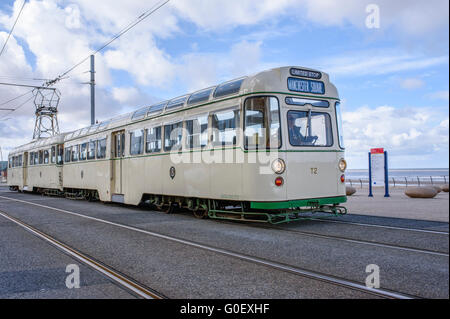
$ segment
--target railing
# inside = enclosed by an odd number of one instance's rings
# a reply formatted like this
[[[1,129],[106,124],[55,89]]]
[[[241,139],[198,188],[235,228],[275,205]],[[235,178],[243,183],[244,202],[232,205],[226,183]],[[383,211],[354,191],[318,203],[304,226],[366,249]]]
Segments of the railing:
[[[421,176],[417,176],[415,177],[393,177],[389,178],[389,185],[395,187],[421,186],[425,186],[429,185],[434,186],[434,185],[439,186],[447,184],[449,180],[449,176],[431,176],[427,177]],[[354,185],[362,188],[366,185],[369,186],[369,179],[352,179],[347,178],[347,184],[353,187]]]

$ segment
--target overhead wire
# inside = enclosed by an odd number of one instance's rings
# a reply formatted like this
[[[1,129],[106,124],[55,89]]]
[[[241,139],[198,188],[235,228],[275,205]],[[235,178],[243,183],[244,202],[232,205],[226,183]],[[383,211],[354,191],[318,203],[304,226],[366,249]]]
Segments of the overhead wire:
[[[16,25],[23,10],[26,3],[26,0],[24,0],[24,1],[17,17],[12,27],[4,44],[0,52],[0,58],[3,53],[10,38]]]
[[[143,21],[169,2],[171,0],[162,0],[156,4],[151,8],[145,12],[141,14],[138,18],[129,24],[111,39],[96,50],[92,52],[86,57],[69,69],[51,81],[47,81],[44,85],[46,86],[50,86],[61,80],[65,76],[89,59],[91,55],[95,55],[101,51],[130,30],[138,24]]]
[[[167,4],[171,0],[162,0],[146,11],[140,15],[134,21],[130,23],[117,34],[112,38],[79,62],[63,73],[52,80],[42,79],[46,81],[41,87],[21,84],[7,83],[0,82],[0,86],[1,85],[24,87],[29,87],[41,89],[45,89],[59,81],[65,79],[69,78],[67,75],[83,63],[89,59],[91,55],[94,55],[100,52],[133,28],[138,24],[146,19],[158,10]],[[5,47],[23,10],[26,0],[24,2],[14,24],[4,45],[0,54],[3,53]],[[35,97],[33,96],[19,106],[15,108],[3,117],[0,120],[4,119],[8,115],[24,106],[29,101]],[[20,98],[32,92],[32,91],[26,93],[1,104],[4,105]]]

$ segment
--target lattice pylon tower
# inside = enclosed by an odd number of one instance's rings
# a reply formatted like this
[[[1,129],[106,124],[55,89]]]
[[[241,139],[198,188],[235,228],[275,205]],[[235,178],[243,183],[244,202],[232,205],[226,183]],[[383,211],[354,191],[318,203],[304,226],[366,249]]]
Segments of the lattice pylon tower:
[[[60,93],[57,89],[53,88],[37,88],[32,91],[35,97],[34,102],[36,109],[35,113],[36,117],[33,139],[40,139],[40,138],[53,136],[59,134],[59,126],[57,117],[59,101],[60,101]]]

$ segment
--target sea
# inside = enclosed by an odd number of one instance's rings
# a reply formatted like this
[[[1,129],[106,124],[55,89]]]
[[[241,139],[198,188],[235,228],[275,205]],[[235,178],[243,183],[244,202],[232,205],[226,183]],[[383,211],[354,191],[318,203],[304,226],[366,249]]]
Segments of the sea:
[[[429,181],[445,183],[449,182],[449,168],[416,168],[414,169],[389,169],[389,178],[391,181],[393,177],[395,180],[404,181],[406,177],[408,181],[419,179],[421,181]],[[364,180],[368,180],[369,176],[368,169],[348,169],[346,173],[347,179],[358,181],[359,179]]]

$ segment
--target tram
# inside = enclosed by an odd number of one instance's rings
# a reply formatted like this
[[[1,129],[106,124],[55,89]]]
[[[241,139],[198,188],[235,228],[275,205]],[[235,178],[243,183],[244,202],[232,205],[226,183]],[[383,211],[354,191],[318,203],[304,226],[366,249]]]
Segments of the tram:
[[[348,212],[341,204],[346,202],[345,179],[346,162],[338,91],[325,72],[302,67],[289,66],[264,71],[146,107],[101,123],[47,139],[38,140],[17,148],[9,156],[9,184],[12,189],[23,191],[55,192],[69,196],[134,205],[151,205],[169,214],[180,208],[192,211],[196,217],[279,223],[300,219],[310,213],[323,212],[339,215]]]

